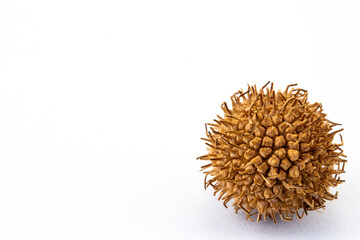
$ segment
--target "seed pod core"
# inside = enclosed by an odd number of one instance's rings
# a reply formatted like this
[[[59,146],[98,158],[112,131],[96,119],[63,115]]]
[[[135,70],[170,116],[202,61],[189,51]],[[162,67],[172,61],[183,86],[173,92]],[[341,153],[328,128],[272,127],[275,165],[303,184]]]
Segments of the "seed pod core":
[[[341,149],[343,142],[340,134],[341,143],[333,143],[334,136],[342,130],[333,130],[333,127],[340,125],[327,119],[321,104],[316,102],[311,105],[308,101],[308,92],[300,88],[294,88],[296,84],[289,85],[284,91],[274,91],[272,82],[270,88],[268,83],[258,91],[256,85],[248,87],[247,91],[240,90],[231,97],[232,109],[229,108],[225,102],[221,105],[224,115],[214,119],[215,123],[206,124],[206,138],[202,138],[208,147],[208,154],[197,159],[211,161],[201,169],[205,172],[204,187],[212,186],[215,192],[223,202],[226,208],[230,199],[237,214],[240,209],[244,211],[247,219],[253,221],[252,216],[257,214],[257,222],[268,217],[276,223],[276,215],[285,221],[291,221],[294,214],[300,219],[309,211],[324,208],[326,200],[332,200],[337,198],[337,191],[334,195],[328,190],[345,181],[338,176],[344,172],[346,157]]]

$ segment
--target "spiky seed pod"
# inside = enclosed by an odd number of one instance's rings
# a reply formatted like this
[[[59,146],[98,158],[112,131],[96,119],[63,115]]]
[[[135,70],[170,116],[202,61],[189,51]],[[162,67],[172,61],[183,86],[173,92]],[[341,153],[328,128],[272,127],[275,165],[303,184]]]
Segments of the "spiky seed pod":
[[[346,157],[340,147],[343,143],[341,135],[341,143],[332,143],[335,134],[343,130],[332,131],[338,124],[327,120],[320,103],[308,103],[308,91],[293,87],[297,84],[290,85],[282,92],[273,90],[273,82],[268,89],[269,82],[257,92],[256,85],[248,87],[247,91],[240,90],[231,97],[232,109],[224,102],[221,107],[224,112],[224,117],[218,116],[214,123],[206,124],[206,132],[207,138],[202,138],[208,147],[208,154],[197,159],[212,161],[201,168],[205,171],[204,187],[212,186],[214,190],[214,195],[219,194],[219,199],[223,200],[224,206],[232,199],[236,214],[240,208],[246,213],[247,219],[252,220],[251,216],[257,214],[257,223],[262,218],[270,217],[276,224],[276,214],[284,221],[290,221],[295,213],[300,220],[308,211],[324,208],[325,200],[337,199],[337,194],[330,194],[329,188],[334,187],[343,182],[338,175],[344,172]]]

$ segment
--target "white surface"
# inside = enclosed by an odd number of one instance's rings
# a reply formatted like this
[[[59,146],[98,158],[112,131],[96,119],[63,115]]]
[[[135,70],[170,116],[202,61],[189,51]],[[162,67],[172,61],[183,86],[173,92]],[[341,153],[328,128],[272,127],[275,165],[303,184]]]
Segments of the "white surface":
[[[15,239],[229,239],[360,239],[358,227],[360,221],[359,136],[358,92],[360,77],[359,1],[193,1],[37,1],[9,1],[0,2],[0,239],[8,240]],[[349,161],[346,166],[347,173],[342,176],[347,182],[339,187],[339,199],[326,204],[327,208],[323,213],[312,213],[303,220],[275,225],[269,222],[253,223],[245,220],[244,214],[235,215],[233,209],[226,209],[212,195],[212,191],[203,189],[203,174],[198,171],[203,163],[194,159],[206,152],[204,143],[200,139],[204,134],[204,124],[222,112],[219,105],[240,88],[245,88],[248,83],[262,85],[269,80],[274,81],[277,89],[292,83],[309,90],[310,101],[321,101],[330,120],[344,124],[344,149]]]

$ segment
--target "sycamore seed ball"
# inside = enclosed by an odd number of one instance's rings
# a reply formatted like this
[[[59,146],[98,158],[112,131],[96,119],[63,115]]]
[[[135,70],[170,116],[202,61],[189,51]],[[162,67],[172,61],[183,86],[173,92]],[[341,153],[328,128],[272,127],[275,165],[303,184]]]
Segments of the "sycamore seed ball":
[[[257,222],[268,217],[276,223],[277,214],[283,221],[291,221],[294,214],[300,219],[309,211],[324,208],[325,200],[332,200],[337,198],[337,191],[334,195],[328,191],[332,188],[345,181],[340,179],[339,174],[344,173],[345,157],[340,147],[344,144],[340,135],[341,143],[333,143],[334,136],[343,129],[334,131],[333,127],[341,125],[327,120],[320,103],[309,104],[307,91],[299,88],[295,88],[296,84],[290,85],[283,91],[273,91],[273,83],[268,87],[269,82],[257,91],[256,85],[248,87],[246,91],[240,90],[231,97],[232,109],[224,102],[221,107],[225,114],[212,122],[205,125],[207,138],[202,138],[208,147],[208,154],[197,159],[211,161],[201,169],[205,172],[205,187],[212,186],[214,190],[214,195],[218,194],[225,206],[231,200],[237,214],[240,209],[245,212],[247,219],[252,220],[252,216],[257,215]]]

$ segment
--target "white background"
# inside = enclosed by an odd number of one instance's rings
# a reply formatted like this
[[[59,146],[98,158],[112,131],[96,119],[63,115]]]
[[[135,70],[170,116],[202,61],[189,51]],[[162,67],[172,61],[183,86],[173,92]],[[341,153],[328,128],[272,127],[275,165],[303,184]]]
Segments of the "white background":
[[[1,0],[0,5],[0,239],[50,240],[55,239],[150,239],[360,239],[358,226],[360,221],[359,134],[358,94],[360,75],[360,1],[274,1],[199,1],[195,0],[169,1],[94,1],[86,0],[38,1]],[[264,85],[269,80],[274,80],[276,89],[283,89],[287,84],[298,83],[301,88],[309,89],[310,102],[321,101],[330,120],[343,123],[344,150],[348,157],[344,184],[339,187],[339,199],[326,204],[327,209],[321,213],[313,212],[300,221],[284,222],[275,225],[268,221],[257,224],[246,221],[243,213],[236,215],[232,209],[226,209],[212,195],[212,190],[203,190],[203,174],[198,171],[203,163],[194,159],[206,153],[205,144],[199,139],[205,135],[204,124],[222,113],[219,105],[234,93],[248,84]]]

